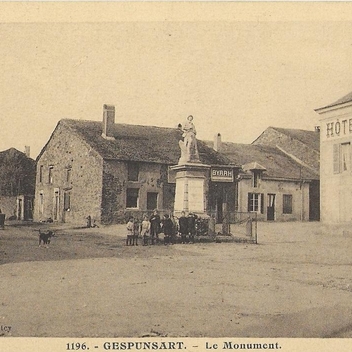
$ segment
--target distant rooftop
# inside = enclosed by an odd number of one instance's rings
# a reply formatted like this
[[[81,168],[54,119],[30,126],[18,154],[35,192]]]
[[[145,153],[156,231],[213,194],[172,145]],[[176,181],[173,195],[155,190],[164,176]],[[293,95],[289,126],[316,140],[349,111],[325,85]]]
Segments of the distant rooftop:
[[[317,151],[320,151],[320,135],[321,134],[316,131],[305,130],[299,129],[292,129],[273,127],[268,127],[299,141],[311,148]]]
[[[349,93],[336,101],[335,102],[321,108],[315,109],[318,110],[323,109],[331,107],[342,104],[347,103],[352,101],[352,92]]]
[[[301,165],[275,147],[263,145],[244,144],[228,142],[221,142],[221,153],[233,163],[240,165],[246,165],[252,163],[256,163],[265,168],[266,170],[264,174],[267,178],[298,179],[302,178],[309,179],[319,179],[318,175],[308,168]],[[213,141],[208,141],[206,142],[209,147],[213,147],[214,143]]]

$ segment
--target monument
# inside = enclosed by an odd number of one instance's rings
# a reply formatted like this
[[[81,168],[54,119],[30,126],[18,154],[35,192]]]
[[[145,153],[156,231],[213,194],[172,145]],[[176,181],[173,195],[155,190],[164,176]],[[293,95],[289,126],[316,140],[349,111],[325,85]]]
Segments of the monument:
[[[206,209],[208,186],[208,182],[207,182],[210,165],[202,164],[199,157],[196,135],[196,130],[193,121],[193,117],[191,114],[182,126],[183,135],[182,133],[183,140],[179,141],[181,156],[177,165],[172,167],[171,169],[176,172],[176,186],[174,210],[174,215],[179,217],[183,210],[186,214],[193,213],[201,217],[206,215]]]

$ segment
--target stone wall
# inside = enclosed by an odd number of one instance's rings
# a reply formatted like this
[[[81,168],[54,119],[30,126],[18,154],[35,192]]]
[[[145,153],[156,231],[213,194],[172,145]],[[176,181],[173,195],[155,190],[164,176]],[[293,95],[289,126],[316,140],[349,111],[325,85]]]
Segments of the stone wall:
[[[16,197],[0,196],[0,208],[2,213],[4,213],[6,217],[5,218],[7,219],[12,216],[16,216]]]
[[[86,217],[89,215],[97,221],[101,221],[102,185],[102,178],[103,162],[101,157],[93,150],[78,136],[72,130],[61,123],[59,123],[47,145],[37,164],[36,183],[36,191],[34,211],[34,221],[44,221],[50,218],[54,220],[80,224],[82,225],[86,223]],[[64,193],[70,193],[70,205],[69,209],[64,210]],[[55,198],[55,192],[58,192],[58,210],[56,215],[55,213],[56,205]],[[49,168],[52,167],[52,183],[49,182]],[[42,166],[42,179],[40,182],[40,169]],[[43,194],[44,204],[41,204],[41,193]],[[67,178],[67,173],[70,168],[69,181]]]
[[[174,196],[174,186],[167,183],[167,166],[154,163],[139,163],[139,174],[138,181],[128,181],[128,161],[114,161],[110,160],[104,162],[103,181],[102,214],[102,221],[105,223],[124,223],[130,215],[140,218],[146,213],[150,213],[153,209],[147,209],[147,196],[148,192],[157,193],[157,209],[165,211],[172,211]],[[138,206],[134,208],[126,208],[127,188],[139,189]]]

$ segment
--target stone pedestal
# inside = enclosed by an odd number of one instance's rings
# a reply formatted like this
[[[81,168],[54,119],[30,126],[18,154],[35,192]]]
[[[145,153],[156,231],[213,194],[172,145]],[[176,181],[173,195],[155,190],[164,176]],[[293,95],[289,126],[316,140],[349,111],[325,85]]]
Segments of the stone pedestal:
[[[176,172],[176,189],[174,209],[174,215],[179,217],[182,211],[185,211],[186,215],[191,212],[200,217],[206,216],[206,207],[208,188],[208,177],[210,166],[199,163],[185,163],[185,164],[173,166],[171,169]]]

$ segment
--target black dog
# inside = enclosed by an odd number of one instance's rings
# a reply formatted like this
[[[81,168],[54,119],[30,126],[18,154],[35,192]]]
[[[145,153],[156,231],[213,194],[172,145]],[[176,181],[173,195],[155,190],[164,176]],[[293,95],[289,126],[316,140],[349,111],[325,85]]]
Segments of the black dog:
[[[39,246],[40,246],[42,242],[46,247],[49,243],[50,245],[51,237],[55,236],[55,234],[54,232],[50,230],[46,231],[45,232],[40,229],[39,230]]]

